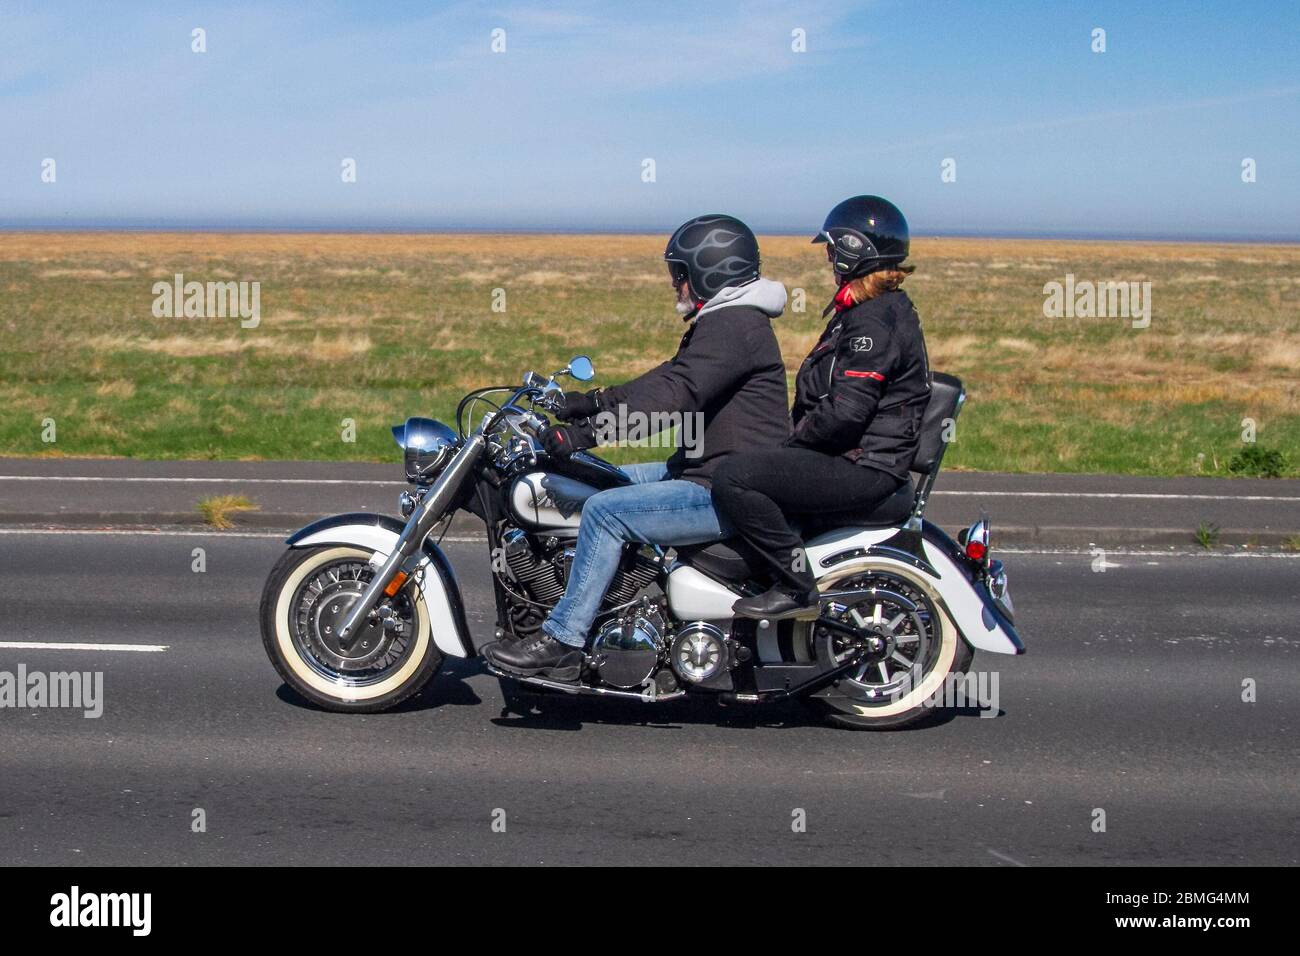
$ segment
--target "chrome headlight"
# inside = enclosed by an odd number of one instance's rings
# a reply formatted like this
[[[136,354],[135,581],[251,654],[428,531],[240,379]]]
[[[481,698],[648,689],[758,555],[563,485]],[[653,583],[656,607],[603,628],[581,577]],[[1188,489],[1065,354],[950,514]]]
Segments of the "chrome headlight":
[[[398,445],[404,449],[406,478],[413,483],[424,484],[432,482],[452,454],[457,441],[456,433],[448,426],[436,420],[412,417],[401,426],[393,426],[392,433]]]

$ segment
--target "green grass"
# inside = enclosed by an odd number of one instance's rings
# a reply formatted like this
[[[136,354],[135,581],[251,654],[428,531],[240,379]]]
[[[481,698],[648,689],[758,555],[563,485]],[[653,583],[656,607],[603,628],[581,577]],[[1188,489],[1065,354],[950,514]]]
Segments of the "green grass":
[[[1201,522],[1193,535],[1194,539],[1199,546],[1206,550],[1212,550],[1219,542],[1221,535],[1221,529],[1219,525],[1208,522]]]
[[[476,385],[515,383],[526,369],[550,372],[581,351],[594,357],[598,385],[624,381],[671,355],[682,332],[661,261],[662,237],[0,234],[0,454],[164,458],[264,458],[397,460],[388,426],[416,413],[449,420],[459,396]],[[1252,471],[1296,476],[1300,457],[1300,247],[1220,246],[964,240],[917,240],[917,273],[907,285],[923,317],[933,367],[963,376],[971,396],[945,464],[980,470],[1230,475],[1233,460],[1278,465]],[[791,374],[824,325],[819,312],[832,290],[821,253],[800,238],[763,239],[766,274],[807,292],[804,312],[788,312],[776,325]],[[1154,302],[1151,328],[1137,331],[1122,319],[1046,319],[1042,286],[1069,273],[1096,280],[1151,280]],[[241,329],[237,319],[155,319],[152,283],[178,272],[197,280],[260,280],[263,321],[257,329]],[[658,449],[612,449],[616,462],[663,456]],[[491,311],[493,288],[506,289],[507,312]],[[57,442],[41,441],[46,418],[56,422]],[[356,442],[343,441],[343,419],[356,421]],[[1255,445],[1243,443],[1244,418],[1256,425]]]

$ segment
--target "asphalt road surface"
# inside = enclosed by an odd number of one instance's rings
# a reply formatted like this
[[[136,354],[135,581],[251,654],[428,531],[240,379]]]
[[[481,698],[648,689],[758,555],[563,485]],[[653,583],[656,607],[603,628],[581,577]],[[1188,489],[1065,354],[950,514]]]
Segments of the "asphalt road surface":
[[[953,532],[975,521],[985,509],[991,517],[996,543],[1048,548],[1130,547],[1135,545],[1186,548],[1195,544],[1194,531],[1202,525],[1218,526],[1220,544],[1280,547],[1300,535],[1300,480],[1141,477],[1104,475],[1029,475],[943,471],[926,510],[926,518]],[[236,516],[241,527],[293,530],[325,514],[353,511],[395,512],[398,493],[408,488],[399,463],[327,462],[219,462],[0,458],[0,525],[46,527],[164,527],[202,524],[195,504],[209,496],[230,494],[247,496],[260,510]],[[461,533],[482,532],[476,518],[462,513],[453,527]]]
[[[1088,553],[1006,555],[1028,654],[1017,659],[978,654],[975,669],[997,672],[1000,713],[990,720],[971,710],[911,732],[856,733],[823,726],[796,705],[725,709],[701,700],[659,705],[546,697],[506,714],[502,684],[474,662],[451,661],[423,695],[394,713],[350,717],[313,710],[286,691],[262,652],[255,615],[261,583],[282,545],[270,535],[0,533],[0,669],[103,671],[104,714],[96,720],[68,710],[0,709],[0,864],[794,863],[799,864],[1295,864],[1300,861],[1300,780],[1296,733],[1300,717],[1300,561],[1293,557],[1111,554],[1102,572]],[[466,591],[472,629],[481,640],[492,626],[483,543],[448,544]],[[32,647],[38,642],[166,646],[156,651]],[[206,548],[206,573],[190,571],[194,547]],[[1256,681],[1256,703],[1242,702],[1245,680]],[[196,808],[206,816],[206,832],[191,831]]]

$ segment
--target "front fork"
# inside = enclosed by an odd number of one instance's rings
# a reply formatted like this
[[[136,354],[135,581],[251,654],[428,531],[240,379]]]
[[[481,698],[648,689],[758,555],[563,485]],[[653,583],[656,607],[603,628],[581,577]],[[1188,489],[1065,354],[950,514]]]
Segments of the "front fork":
[[[408,519],[393,549],[370,582],[358,603],[351,609],[338,632],[339,646],[345,651],[350,645],[354,634],[368,620],[388,585],[405,561],[418,550],[427,535],[445,514],[466,480],[472,473],[486,444],[484,437],[480,433],[474,435],[462,446]]]

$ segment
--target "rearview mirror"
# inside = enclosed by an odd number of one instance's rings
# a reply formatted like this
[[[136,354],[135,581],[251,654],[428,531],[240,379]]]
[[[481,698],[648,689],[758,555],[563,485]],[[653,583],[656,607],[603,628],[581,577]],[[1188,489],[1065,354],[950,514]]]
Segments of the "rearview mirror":
[[[594,369],[593,364],[589,357],[584,355],[573,358],[569,364],[567,371],[574,379],[584,382],[591,380],[594,376]]]

